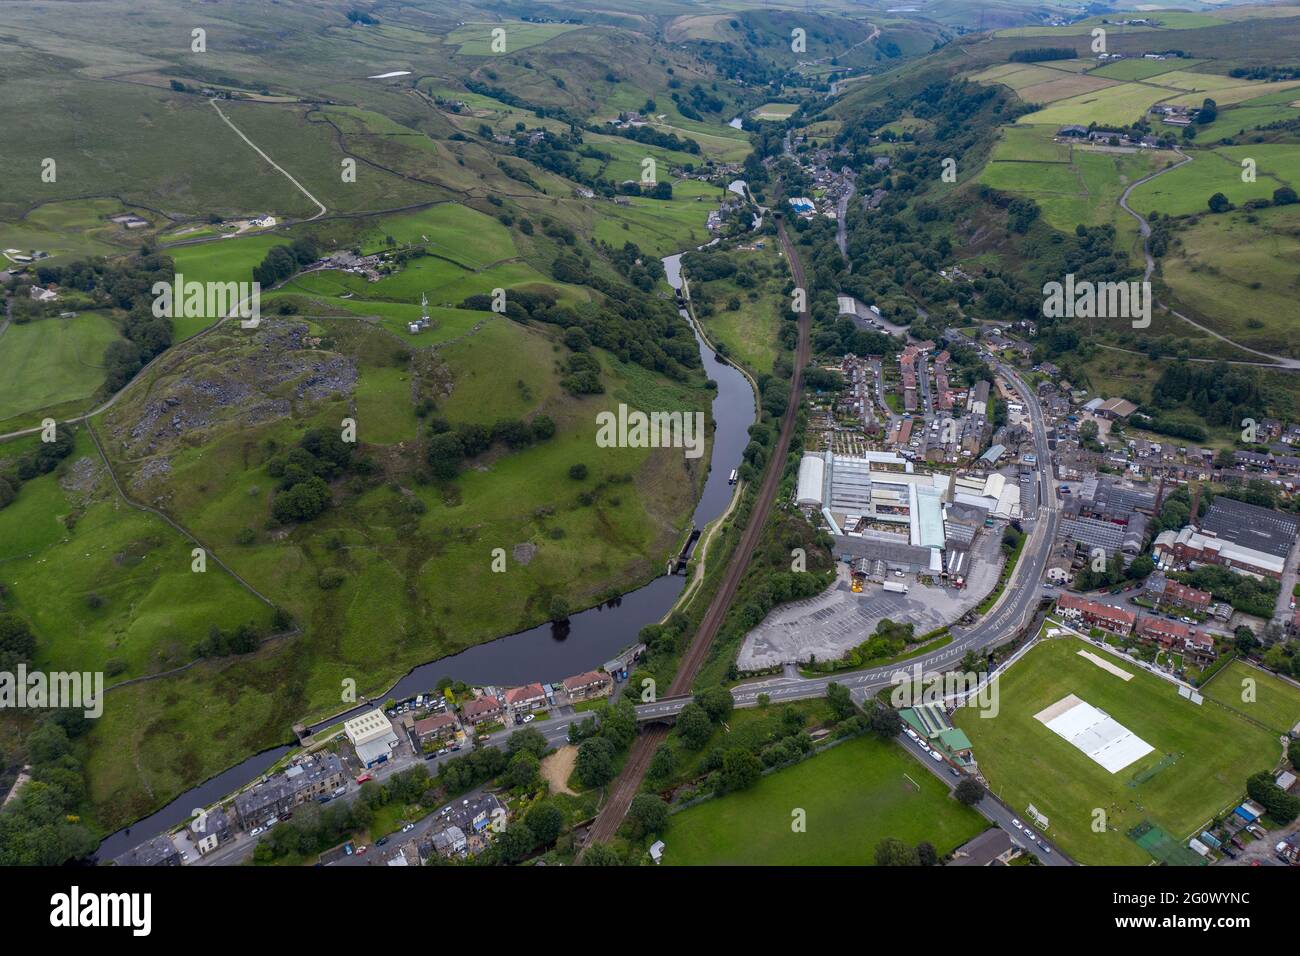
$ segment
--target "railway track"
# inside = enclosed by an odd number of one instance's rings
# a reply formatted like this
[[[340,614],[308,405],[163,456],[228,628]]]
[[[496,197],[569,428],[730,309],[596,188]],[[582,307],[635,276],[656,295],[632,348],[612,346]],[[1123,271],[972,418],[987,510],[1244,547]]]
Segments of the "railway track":
[[[799,334],[788,406],[782,419],[779,435],[748,521],[718,590],[705,612],[668,691],[668,697],[688,694],[734,599],[752,554],[756,551],[778,490],[792,439],[803,387],[802,372],[810,358],[810,314],[805,310],[798,315]],[[589,843],[608,841],[614,836],[643,780],[655,750],[668,734],[663,726],[651,726],[634,740],[628,758],[591,830]],[[787,235],[784,223],[778,225],[781,242],[797,288],[807,289],[801,264]]]

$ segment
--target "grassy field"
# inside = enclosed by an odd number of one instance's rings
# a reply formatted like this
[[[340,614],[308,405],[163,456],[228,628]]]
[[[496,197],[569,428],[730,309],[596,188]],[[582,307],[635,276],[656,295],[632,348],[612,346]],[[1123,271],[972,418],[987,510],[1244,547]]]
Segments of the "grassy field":
[[[1126,83],[1056,101],[1043,109],[1021,117],[1017,123],[1060,126],[1070,124],[1087,125],[1093,122],[1103,125],[1126,125],[1140,119],[1156,103],[1177,95],[1174,90],[1133,83]]]
[[[1206,697],[1216,700],[1272,728],[1280,734],[1288,732],[1300,722],[1300,688],[1273,675],[1238,661],[1233,661],[1212,678],[1203,691]]]
[[[782,121],[790,117],[798,109],[797,104],[770,102],[758,107],[751,111],[751,115],[760,120]]]
[[[1117,207],[1118,199],[1128,184],[1154,171],[1171,153],[1152,151],[1119,152],[1054,142],[1055,126],[1015,126],[1005,127],[988,163],[980,174],[979,181],[993,187],[1028,196],[1039,204],[1044,220],[1058,230],[1071,231],[1080,223],[1090,226],[1111,224],[1120,232],[1120,248],[1134,249],[1137,235],[1137,224]]]
[[[1210,705],[1197,706],[1179,697],[1174,686],[1130,666],[1134,676],[1126,682],[1076,654],[1087,645],[1073,638],[1044,641],[999,679],[1000,711],[995,718],[984,718],[974,711],[958,710],[955,722],[971,738],[976,758],[993,791],[1018,812],[1031,803],[1051,819],[1048,835],[1082,863],[1098,865],[1145,865],[1151,858],[1126,836],[1127,830],[1148,818],[1178,838],[1186,837],[1241,795],[1249,774],[1273,766],[1280,752],[1274,735],[1226,710]],[[1108,714],[1154,748],[1153,752],[1113,775],[1036,719],[1033,715],[1071,693]],[[1140,784],[1134,777],[1158,765],[1166,755],[1176,755],[1176,761]],[[1093,810],[1105,810],[1108,829],[1103,833],[1092,832]]]
[[[83,311],[72,319],[46,318],[24,324],[12,324],[0,337],[0,365],[10,370],[0,381],[0,423],[24,414],[28,417],[41,410],[87,399],[94,395],[104,381],[102,362],[105,347],[120,337],[116,327],[104,314]]]
[[[1144,213],[1155,211],[1170,215],[1184,215],[1207,212],[1209,197],[1219,191],[1237,206],[1253,198],[1270,198],[1277,187],[1300,182],[1300,146],[1260,145],[1239,147],[1221,147],[1210,151],[1198,150],[1193,153],[1193,161],[1138,187],[1130,198],[1130,205]],[[1257,161],[1256,181],[1243,182],[1241,160],[1249,156]]]
[[[1295,303],[1300,290],[1295,266],[1300,260],[1300,239],[1295,232],[1300,210],[1293,206],[1260,210],[1256,213],[1237,212],[1202,216],[1196,224],[1178,233],[1182,243],[1165,256],[1162,273],[1177,302],[1176,307],[1236,341],[1277,354],[1296,354]]]
[[[573,24],[541,24],[522,21],[468,22],[447,35],[447,42],[457,45],[457,53],[466,56],[493,56],[515,52],[540,45],[558,36],[581,27]],[[499,29],[504,31],[505,50],[493,49],[494,31]]]
[[[80,432],[71,462],[79,463],[66,487],[55,474],[25,482],[15,503],[0,511],[0,568],[15,609],[29,618],[38,637],[36,663],[71,670],[103,670],[112,659],[121,662],[120,676],[110,673],[107,684],[185,663],[192,659],[192,646],[207,635],[210,626],[229,628],[250,620],[266,630],[271,612],[212,562],[204,574],[191,571],[191,544],[155,516],[127,508],[113,490],[88,434]]]
[[[724,346],[730,356],[756,375],[769,373],[782,348],[777,336],[788,309],[788,302],[782,293],[787,276],[783,259],[772,244],[761,250],[732,253],[733,258],[742,265],[751,263],[759,269],[764,278],[754,289],[741,288],[733,278],[692,285],[692,297],[698,299],[702,294],[711,304],[713,312],[702,319],[705,331],[713,343]],[[740,306],[733,311],[729,306],[733,300]]]
[[[944,855],[982,831],[987,824],[977,813],[953,801],[946,786],[895,744],[864,737],[853,739],[801,763],[765,777],[751,789],[706,802],[671,816],[666,841],[665,862],[674,865],[872,865],[876,843],[889,836],[911,844],[929,840]],[[807,832],[791,832],[792,813],[796,809],[806,810]]]
[[[1186,70],[1206,61],[1197,59],[1148,60],[1140,58],[1127,58],[1116,62],[1112,62],[1089,71],[1089,75],[1094,76],[1127,81],[1148,79],[1178,70]]]

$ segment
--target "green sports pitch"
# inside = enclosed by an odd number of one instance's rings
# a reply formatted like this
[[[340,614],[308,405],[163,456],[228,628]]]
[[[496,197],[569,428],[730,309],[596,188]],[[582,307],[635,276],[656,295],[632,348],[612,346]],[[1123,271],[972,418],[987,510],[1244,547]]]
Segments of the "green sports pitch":
[[[911,845],[928,840],[944,855],[982,831],[988,824],[974,811],[959,804],[949,796],[948,787],[894,743],[860,736],[792,767],[763,777],[753,788],[694,806],[673,816],[665,838],[665,863],[679,865],[871,865],[877,842],[893,836]],[[792,830],[793,814],[799,809],[806,811],[806,833]]]
[[[1277,735],[1208,698],[1199,706],[1180,696],[1174,685],[1094,649],[1096,653],[1134,675],[1128,682],[1077,654],[1089,646],[1075,638],[1045,640],[999,678],[999,711],[994,718],[982,718],[977,711],[958,710],[954,722],[971,738],[976,759],[993,792],[1021,813],[1030,803],[1050,819],[1047,835],[1081,863],[1101,865],[1145,865],[1152,859],[1127,833],[1147,820],[1183,842],[1242,795],[1248,775],[1274,766],[1281,753]],[[1113,774],[1036,719],[1036,714],[1071,694],[1103,711],[1155,749]],[[1097,810],[1104,811],[1105,831],[1093,830]]]

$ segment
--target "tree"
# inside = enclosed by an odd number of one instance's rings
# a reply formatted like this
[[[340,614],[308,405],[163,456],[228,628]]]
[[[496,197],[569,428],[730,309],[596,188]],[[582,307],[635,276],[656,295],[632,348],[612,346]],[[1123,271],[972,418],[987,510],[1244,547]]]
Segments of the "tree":
[[[658,795],[642,793],[634,797],[628,810],[627,819],[632,839],[639,840],[648,835],[659,835],[666,829],[668,818],[668,807]]]
[[[529,830],[540,844],[549,845],[557,839],[563,830],[564,824],[564,813],[550,801],[541,801],[529,809],[525,816],[525,821]]]
[[[954,795],[958,802],[966,806],[974,806],[982,800],[985,794],[984,788],[975,778],[968,776],[963,776],[954,790]]]
[[[569,467],[568,475],[571,479],[579,481],[584,480],[588,474],[588,469],[586,465],[582,463],[577,463]]]
[[[493,842],[493,849],[498,859],[508,863],[516,862],[524,858],[531,851],[538,841],[528,825],[522,821],[516,821],[497,834]]]
[[[430,441],[427,453],[427,460],[434,477],[441,480],[449,480],[456,477],[459,472],[461,460],[464,456],[464,448],[460,440],[454,433],[436,434]]]
[[[35,650],[36,642],[35,637],[26,621],[14,614],[0,614],[0,670],[15,672],[19,663],[30,663]]]
[[[722,774],[722,784],[726,791],[736,791],[747,789],[760,779],[763,768],[760,759],[747,749],[736,748],[728,751],[723,757]]]
[[[934,866],[938,864],[939,860],[937,851],[933,844],[928,841],[922,841],[916,845],[916,853],[919,865],[924,866]]]
[[[882,839],[875,847],[875,865],[880,866],[916,866],[920,864],[917,850],[908,846],[897,838],[889,837]]]
[[[540,775],[538,757],[529,750],[519,750],[510,759],[503,781],[508,788],[530,791],[536,788]]]
[[[1208,206],[1211,212],[1216,213],[1222,213],[1232,209],[1232,204],[1222,192],[1217,192],[1208,199]]]
[[[1274,205],[1279,206],[1297,203],[1298,199],[1296,190],[1289,186],[1283,186],[1274,190],[1272,200]]]
[[[719,686],[710,688],[695,696],[695,702],[699,704],[713,723],[720,723],[726,720],[734,708],[734,700],[730,692],[725,688]]]
[[[877,706],[868,717],[868,727],[874,735],[883,740],[891,739],[903,732],[903,721],[897,711],[890,707],[884,706]]]
[[[677,764],[675,753],[671,745],[665,742],[657,747],[648,771],[651,778],[658,780],[666,780],[675,772]]]
[[[677,735],[687,747],[693,750],[699,750],[708,742],[713,732],[713,727],[706,713],[699,704],[692,702],[684,706],[678,717],[675,728]]]
[[[856,707],[852,702],[849,689],[843,685],[832,681],[827,687],[827,699],[834,718],[837,722],[847,719],[856,713]]]
[[[616,749],[612,742],[605,738],[597,736],[586,740],[580,745],[575,761],[575,771],[580,781],[588,788],[602,786],[613,778],[615,773],[614,760]]]
[[[596,843],[589,846],[583,853],[579,862],[581,866],[620,866],[624,865],[622,858],[614,849],[603,843]]]
[[[1300,816],[1300,797],[1295,797],[1278,787],[1268,771],[1261,771],[1247,779],[1247,793],[1250,798],[1264,807],[1270,816],[1282,823],[1289,823]]]
[[[512,757],[520,751],[528,751],[540,760],[549,748],[545,736],[538,730],[532,727],[514,731],[507,740],[506,753]]]
[[[620,698],[607,706],[601,716],[601,735],[608,739],[617,749],[623,749],[629,746],[635,737],[636,731],[636,713],[634,704],[626,698]]]
[[[1288,757],[1293,769],[1300,771],[1300,738],[1292,740],[1288,746]]]

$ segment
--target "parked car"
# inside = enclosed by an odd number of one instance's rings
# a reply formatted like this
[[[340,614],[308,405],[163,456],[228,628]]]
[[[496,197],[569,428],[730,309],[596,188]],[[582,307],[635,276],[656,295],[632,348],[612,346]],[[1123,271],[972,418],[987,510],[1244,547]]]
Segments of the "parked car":
[[[388,841],[388,837],[384,836],[375,841],[377,846],[382,846],[386,845]]]
[[[415,828],[415,823],[406,823],[402,828],[402,832],[408,832]]]
[[[936,750],[930,750],[929,752],[931,757],[936,761],[940,762],[943,760],[942,756],[940,752]]]
[[[373,775],[369,773],[363,773],[356,778],[356,782],[360,785],[373,779]]]
[[[535,719],[535,715],[529,714],[523,718],[523,722],[526,723],[533,721]]]
[[[259,826],[260,827],[255,827],[249,832],[251,836],[256,836],[264,832],[264,828]]]
[[[341,786],[332,793],[334,797],[342,796],[346,791],[346,786]]]
[[[1017,819],[1013,818],[1012,824],[1015,828],[1019,830],[1023,830],[1024,828],[1023,824]]]
[[[918,740],[918,735],[912,729],[908,728],[904,732],[913,740]]]
[[[954,767],[950,767],[949,770],[950,774],[955,777],[960,778],[961,773],[958,769]]]
[[[368,846],[362,846],[356,850],[357,855],[364,855],[368,850]]]
[[[1051,847],[1044,842],[1041,845],[1044,853],[1049,854],[1052,852]]]

